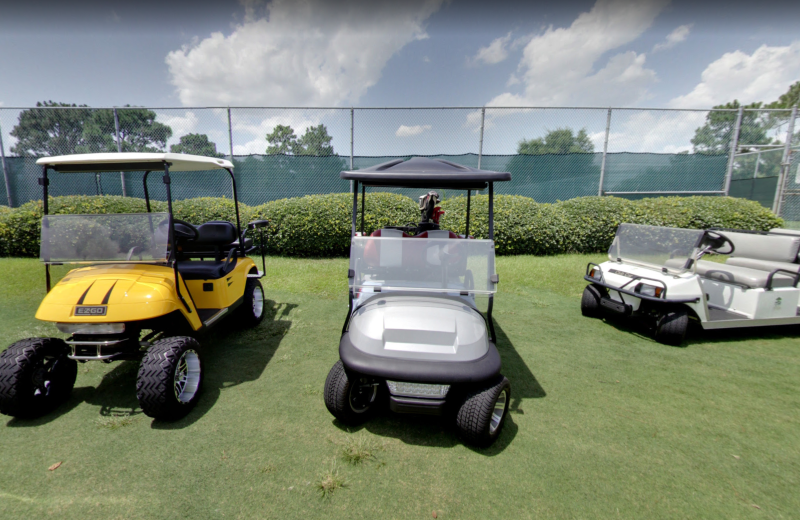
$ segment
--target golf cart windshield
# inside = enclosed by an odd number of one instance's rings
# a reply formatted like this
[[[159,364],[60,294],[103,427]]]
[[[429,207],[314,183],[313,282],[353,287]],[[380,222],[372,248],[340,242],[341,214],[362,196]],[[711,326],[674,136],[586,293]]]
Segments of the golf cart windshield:
[[[350,280],[350,286],[358,291],[368,288],[372,291],[377,287],[388,290],[417,291],[447,293],[468,293],[474,295],[489,295],[496,292],[494,245],[492,240],[373,237],[353,237],[350,258],[350,268],[354,275]]]
[[[168,213],[142,213],[135,214],[59,215],[47,215],[42,218],[40,260],[47,263],[120,262],[166,262],[168,253],[169,217]]]
[[[609,250],[609,258],[613,261],[622,261],[660,269],[665,268],[674,272],[683,272],[691,268],[692,263],[705,232],[701,230],[697,230],[628,224],[620,224],[616,236]]]

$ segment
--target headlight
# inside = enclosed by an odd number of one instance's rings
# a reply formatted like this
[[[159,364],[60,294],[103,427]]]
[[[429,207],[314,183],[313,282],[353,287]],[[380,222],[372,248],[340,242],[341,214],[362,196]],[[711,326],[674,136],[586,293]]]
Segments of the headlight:
[[[600,280],[602,277],[602,273],[600,269],[598,268],[592,268],[589,273],[590,277],[596,280]]]
[[[663,291],[663,287],[654,286],[646,284],[640,284],[638,288],[638,292],[643,295],[647,296],[660,298]]]
[[[119,334],[125,331],[125,323],[57,323],[56,326],[60,332],[70,334]]]
[[[411,397],[441,398],[446,396],[451,385],[422,384],[418,383],[387,381],[387,385],[391,394],[396,395]]]

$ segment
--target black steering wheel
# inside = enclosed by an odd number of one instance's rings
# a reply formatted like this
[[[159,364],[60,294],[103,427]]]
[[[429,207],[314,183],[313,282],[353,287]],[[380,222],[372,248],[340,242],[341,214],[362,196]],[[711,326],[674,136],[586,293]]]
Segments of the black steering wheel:
[[[185,221],[173,218],[173,222],[175,237],[176,239],[189,240],[194,240],[198,238],[199,234],[197,228]],[[165,220],[159,223],[159,228],[163,228],[165,235],[168,230],[169,220]]]
[[[704,238],[704,242],[714,253],[724,255],[731,255],[735,250],[735,245],[727,236],[717,231],[707,230]],[[726,243],[730,247],[730,251],[719,251]]]

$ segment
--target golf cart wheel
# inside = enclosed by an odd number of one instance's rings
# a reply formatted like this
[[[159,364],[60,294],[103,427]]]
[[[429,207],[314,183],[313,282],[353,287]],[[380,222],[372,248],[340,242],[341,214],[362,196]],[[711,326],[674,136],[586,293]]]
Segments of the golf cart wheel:
[[[593,285],[589,285],[584,288],[581,301],[581,311],[583,316],[593,318],[600,318],[602,311],[600,304],[601,298],[601,292]]]
[[[456,416],[456,426],[461,436],[468,442],[479,447],[488,447],[497,439],[504,424],[508,411],[511,393],[509,380],[503,376],[499,377],[491,387],[476,390],[467,395]]]
[[[667,311],[659,317],[656,324],[655,337],[656,341],[663,344],[674,346],[680,346],[685,338],[689,322],[689,313],[685,310]]]
[[[263,288],[259,280],[255,279],[247,279],[242,303],[237,310],[240,318],[241,324],[246,327],[255,327],[261,322],[264,316],[264,295]]]
[[[68,398],[73,390],[77,374],[77,363],[67,357],[69,348],[63,340],[55,338],[31,338],[14,343],[0,355],[0,413],[21,418],[31,418],[43,415]]]
[[[161,420],[176,420],[186,415],[194,406],[198,400],[203,378],[203,369],[199,351],[200,344],[194,339],[189,337],[170,337],[155,341],[145,354],[140,366],[137,379],[137,398],[144,413],[153,418]]]
[[[379,390],[379,381],[370,378],[347,373],[340,359],[333,366],[326,379],[324,393],[325,404],[330,413],[342,423],[348,425],[355,425],[365,421],[375,409]]]

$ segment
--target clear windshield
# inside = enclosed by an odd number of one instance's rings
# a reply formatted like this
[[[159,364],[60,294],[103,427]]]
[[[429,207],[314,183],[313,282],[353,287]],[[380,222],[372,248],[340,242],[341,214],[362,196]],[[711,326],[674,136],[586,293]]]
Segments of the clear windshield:
[[[608,253],[611,260],[620,260],[656,268],[665,268],[675,272],[683,272],[691,267],[689,260],[695,257],[696,249],[705,233],[701,230],[697,230],[628,224],[621,224]]]
[[[167,258],[168,229],[169,215],[165,213],[142,213],[136,214],[60,215],[49,215],[42,218],[40,260],[44,262],[69,263],[94,262],[164,262]]]
[[[493,241],[487,240],[368,237],[353,237],[350,256],[350,267],[356,275],[350,279],[350,286],[356,289],[381,287],[382,289],[452,293],[465,291],[473,295],[488,295],[496,292],[496,284],[491,281],[495,271],[495,253]]]

